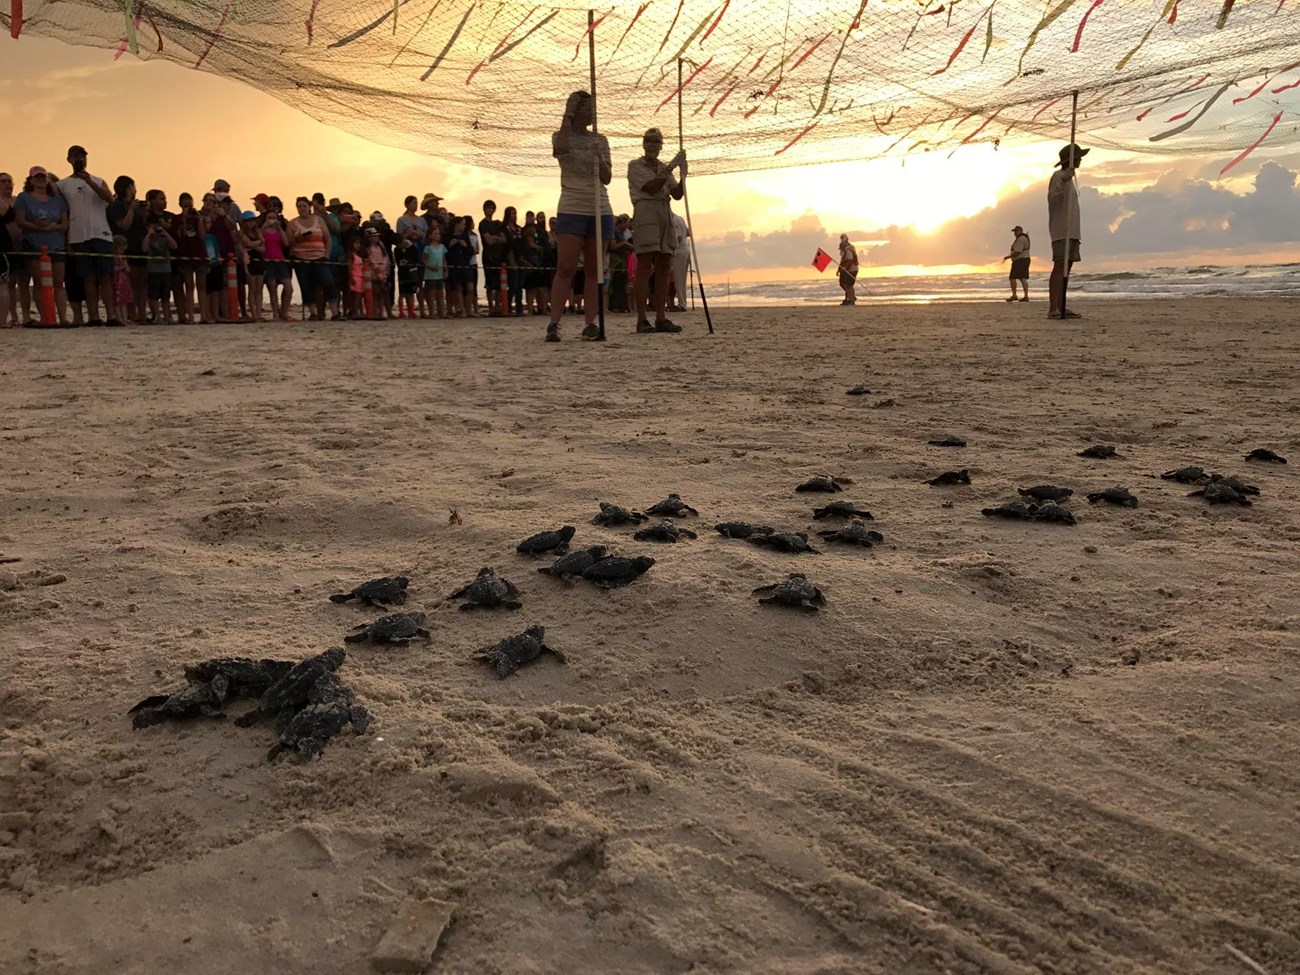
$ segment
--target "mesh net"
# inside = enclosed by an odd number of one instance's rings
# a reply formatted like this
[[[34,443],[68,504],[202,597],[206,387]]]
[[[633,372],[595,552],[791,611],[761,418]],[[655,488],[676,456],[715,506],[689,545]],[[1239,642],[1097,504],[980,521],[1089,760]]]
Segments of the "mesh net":
[[[1300,103],[1300,0],[869,0],[821,3],[763,0],[609,0],[594,12],[600,129],[616,144],[634,145],[647,125],[675,131],[680,60],[687,145],[693,173],[708,174],[956,149],[974,143],[1063,139],[1069,132],[1071,90],[1078,89],[1080,142],[1130,150],[1220,152],[1226,167],[1256,147],[1295,139]],[[518,174],[554,174],[549,141],[570,91],[588,86],[588,10],[578,5],[448,0],[11,0],[10,29],[151,59],[162,58],[248,83],[322,121],[375,141]]]

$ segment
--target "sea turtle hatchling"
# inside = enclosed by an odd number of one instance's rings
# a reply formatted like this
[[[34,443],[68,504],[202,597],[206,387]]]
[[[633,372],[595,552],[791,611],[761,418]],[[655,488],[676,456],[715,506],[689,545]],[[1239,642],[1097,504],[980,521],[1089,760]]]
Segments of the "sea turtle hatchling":
[[[604,502],[599,502],[600,512],[591,519],[591,524],[606,527],[614,527],[629,524],[639,524],[647,520],[647,516],[643,512],[629,510],[615,504]]]
[[[835,478],[822,474],[813,477],[796,486],[795,491],[799,493],[837,493],[843,491],[843,487]]]
[[[1219,474],[1211,474],[1209,480],[1213,483],[1218,483],[1228,487],[1240,494],[1245,495],[1253,495],[1258,496],[1261,490],[1256,486],[1245,483],[1241,479],[1234,476],[1227,476]]]
[[[766,547],[789,554],[821,554],[809,544],[807,534],[803,532],[773,532],[766,534],[755,534],[746,539],[750,544]]]
[[[374,606],[385,606],[403,604],[406,600],[406,590],[409,584],[409,578],[404,576],[376,578],[365,582],[346,593],[336,593],[329,597],[332,602],[341,603],[354,599],[365,605]]]
[[[1288,463],[1286,458],[1267,448],[1255,448],[1248,453],[1245,458],[1248,461],[1256,461],[1276,463],[1284,465]]]
[[[1251,506],[1252,502],[1245,493],[1237,490],[1225,481],[1212,481],[1199,490],[1191,492],[1188,496],[1203,496],[1208,503],[1215,504],[1236,504],[1242,506]]]
[[[329,740],[349,725],[358,736],[369,728],[372,718],[367,709],[353,701],[350,693],[345,692],[320,703],[311,703],[296,712],[278,728],[279,740],[267,753],[267,761],[273,761],[283,750],[294,749],[304,759],[312,759],[322,751]]]
[[[639,556],[630,558],[612,557],[597,562],[581,573],[582,577],[603,588],[613,588],[625,586],[633,582],[651,568],[656,563],[652,557]]]
[[[1210,479],[1210,475],[1202,468],[1198,466],[1188,466],[1164,472],[1159,476],[1163,479],[1185,484],[1202,484]]]
[[[696,516],[700,513],[696,509],[685,503],[677,493],[670,493],[667,498],[645,509],[647,515],[654,515],[676,517],[680,517],[687,514]]]
[[[942,438],[932,439],[928,441],[929,445],[933,446],[955,448],[963,448],[967,446],[967,442],[963,439],[952,435],[949,435]]]
[[[884,539],[880,532],[866,528],[862,520],[854,520],[848,525],[836,529],[819,531],[817,534],[831,543],[849,544],[867,547],[883,543]]]
[[[946,471],[925,482],[929,485],[936,486],[968,485],[972,482],[968,469],[962,469],[957,471]]]
[[[1068,508],[1053,502],[1046,502],[1030,506],[1030,515],[1032,520],[1041,522],[1073,525],[1077,523],[1074,515]]]
[[[550,653],[557,657],[561,663],[568,663],[565,654],[544,643],[544,627],[535,624],[522,633],[502,640],[492,646],[481,649],[474,654],[475,659],[485,661],[495,669],[497,677],[503,679],[514,673],[522,666],[534,660],[543,653]]]
[[[1121,458],[1125,455],[1118,454],[1114,445],[1096,444],[1078,452],[1077,456],[1082,457],[1096,459],[1110,459]]]
[[[552,565],[540,567],[538,572],[555,576],[567,582],[571,582],[584,571],[597,562],[609,557],[607,546],[597,545],[584,549],[573,551],[557,559]]]
[[[653,525],[640,529],[634,533],[633,538],[638,541],[651,541],[669,543],[676,543],[680,538],[697,539],[698,535],[693,531],[678,526],[666,519]]]
[[[1094,504],[1104,502],[1130,508],[1138,507],[1138,498],[1126,489],[1118,486],[1087,494],[1088,503]]]
[[[431,640],[431,634],[425,625],[427,616],[422,612],[404,612],[385,615],[368,624],[360,624],[353,629],[356,631],[344,637],[345,642],[360,642],[367,641],[403,645],[418,636],[426,640]]]
[[[448,599],[466,599],[459,608],[462,612],[480,608],[494,608],[517,609],[523,605],[518,599],[519,593],[517,587],[506,579],[497,576],[493,568],[485,567],[479,570],[474,580],[451,594]]]
[[[1026,489],[1018,488],[1017,490],[1019,495],[1030,498],[1034,501],[1041,502],[1049,501],[1058,503],[1068,500],[1073,494],[1072,489],[1049,485],[1037,485]]]
[[[826,601],[820,589],[810,583],[802,573],[791,573],[785,581],[775,584],[754,589],[753,594],[762,597],[758,600],[761,604],[785,606],[813,611],[817,611]]]
[[[770,534],[775,530],[769,526],[754,525],[746,522],[725,522],[715,525],[715,530],[724,537],[736,539],[746,539],[756,534]]]
[[[815,520],[823,520],[829,518],[860,518],[864,520],[875,520],[870,511],[859,508],[855,503],[847,501],[834,501],[822,507],[814,509],[812,514]]]
[[[1011,501],[995,507],[991,507],[982,509],[982,514],[987,517],[993,517],[1009,519],[1028,520],[1032,518],[1031,506],[1021,501]]]
[[[316,685],[334,674],[342,665],[347,653],[341,648],[330,648],[322,653],[302,660],[267,688],[260,698],[257,707],[238,717],[234,723],[240,727],[249,727],[264,718],[279,716],[286,711],[291,714],[307,704]]]
[[[871,394],[872,392],[869,388],[864,385],[857,385],[847,391],[847,395],[854,396],[858,396]]]
[[[559,529],[544,531],[530,536],[519,543],[516,548],[517,552],[527,554],[541,554],[552,551],[557,555],[566,554],[569,548],[569,544],[577,530],[574,526],[564,526]]]
[[[139,702],[128,711],[134,729],[146,728],[170,720],[178,720],[201,716],[217,717],[223,714],[228,701],[241,696],[260,696],[272,684],[291,670],[294,664],[288,661],[234,657],[220,657],[185,667],[186,686],[177,692],[150,696]]]

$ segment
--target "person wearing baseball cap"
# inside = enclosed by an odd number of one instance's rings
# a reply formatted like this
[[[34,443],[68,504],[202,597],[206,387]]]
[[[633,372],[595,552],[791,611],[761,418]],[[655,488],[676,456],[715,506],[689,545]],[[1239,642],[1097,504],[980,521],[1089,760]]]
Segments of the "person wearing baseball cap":
[[[1017,225],[1011,229],[1014,236],[1010,251],[1003,259],[1004,262],[1008,260],[1012,262],[1009,276],[1011,295],[1005,300],[1009,302],[1019,301],[1028,302],[1028,281],[1030,262],[1030,238],[1021,225]],[[1019,280],[1023,288],[1023,296],[1018,299],[1016,285]]]
[[[1049,283],[1049,319],[1082,318],[1079,314],[1064,309],[1065,281],[1067,274],[1067,261],[1070,268],[1080,260],[1080,212],[1075,174],[1084,157],[1090,150],[1072,143],[1060,148],[1056,171],[1051,175],[1048,190],[1049,229],[1052,242],[1053,266]]]

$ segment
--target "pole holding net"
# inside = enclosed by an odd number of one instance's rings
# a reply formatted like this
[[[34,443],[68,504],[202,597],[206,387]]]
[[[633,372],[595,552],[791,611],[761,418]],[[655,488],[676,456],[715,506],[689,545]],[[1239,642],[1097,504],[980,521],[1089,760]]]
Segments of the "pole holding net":
[[[1062,284],[1060,311],[1062,321],[1067,318],[1067,306],[1066,301],[1069,284],[1073,242],[1080,229],[1074,226],[1074,210],[1078,197],[1077,172],[1075,143],[1077,134],[1078,89],[1074,89],[1072,93],[1071,120],[1069,146],[1069,165],[1071,169],[1070,190],[1073,195],[1072,199],[1067,197],[1066,216],[1066,226],[1067,232],[1064,248],[1064,273]]]
[[[597,150],[594,154],[593,193],[595,219],[596,267],[586,268],[586,274],[596,274],[598,326],[597,334],[590,340],[605,341],[604,286],[604,246],[602,231],[603,210],[601,202],[601,154],[598,149],[599,143],[597,139]],[[592,106],[592,132],[596,135],[599,131],[596,94],[596,68],[594,11],[588,10],[588,34],[590,86]]]
[[[692,271],[699,286],[700,297],[706,320],[708,334],[715,334],[708,305],[698,259],[698,253],[691,223],[688,191],[683,177],[682,184],[683,198],[689,245],[691,252]],[[679,151],[684,152],[683,99],[682,95],[683,83],[682,79],[683,69],[683,60],[679,57],[677,61],[677,72],[678,76],[677,95]],[[679,281],[679,301],[681,284]]]

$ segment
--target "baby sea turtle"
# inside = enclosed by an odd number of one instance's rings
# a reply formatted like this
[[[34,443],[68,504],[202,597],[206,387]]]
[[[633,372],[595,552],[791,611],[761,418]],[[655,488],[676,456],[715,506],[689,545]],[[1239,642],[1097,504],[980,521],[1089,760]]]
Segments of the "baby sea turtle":
[[[942,438],[929,440],[928,444],[933,446],[957,448],[963,448],[967,446],[967,442],[963,439],[952,435],[949,435]]]
[[[846,395],[854,396],[867,395],[873,393],[870,389],[863,385],[858,385],[848,390]]]
[[[982,509],[983,516],[1011,519],[1020,519],[1027,520],[1032,517],[1030,505],[1020,501],[1011,501],[998,506]]]
[[[947,471],[925,482],[932,486],[968,485],[972,482],[968,469],[963,469],[956,471]]]
[[[1200,484],[1209,480],[1210,476],[1204,469],[1198,466],[1189,466],[1165,472],[1159,476],[1163,479],[1185,484]]]
[[[406,601],[406,590],[409,584],[409,578],[404,576],[378,578],[368,581],[345,593],[336,593],[329,597],[332,602],[341,603],[357,598],[363,605],[377,606],[399,605]]]
[[[405,644],[417,636],[427,640],[431,640],[431,634],[425,626],[427,616],[422,612],[405,612],[385,615],[368,624],[361,624],[354,628],[357,632],[352,633],[344,637],[345,642],[360,642],[369,640],[378,643]]]
[[[638,511],[632,511],[611,503],[599,502],[600,512],[591,519],[591,524],[607,527],[614,527],[626,524],[639,524],[647,519],[646,515]]]
[[[1287,464],[1287,459],[1271,450],[1266,448],[1256,448],[1249,452],[1245,458],[1248,461],[1254,461],[1269,462],[1281,464]]]
[[[769,526],[763,526],[742,522],[725,522],[715,525],[715,530],[724,537],[736,539],[746,539],[755,534],[770,534],[775,530]]]
[[[667,498],[647,508],[645,514],[654,515],[680,517],[686,514],[698,516],[698,511],[683,501],[677,493],[670,493]]]
[[[227,701],[242,696],[257,696],[294,667],[293,662],[235,657],[221,657],[202,662],[185,668],[187,685],[178,692],[149,696],[129,709],[134,729],[146,728],[166,721],[205,716],[215,717],[223,714]]]
[[[773,532],[766,534],[758,534],[752,535],[745,540],[752,544],[767,547],[789,554],[798,554],[802,553],[821,554],[808,543],[808,535],[803,532]]]
[[[846,501],[834,501],[822,507],[813,509],[813,519],[818,520],[829,518],[860,518],[866,520],[875,520],[870,511],[858,508],[856,504]]]
[[[486,567],[479,570],[475,580],[453,593],[447,598],[467,600],[459,608],[462,612],[478,608],[494,608],[519,609],[522,605],[518,600],[518,589],[506,579],[498,577],[492,568]]]
[[[1047,502],[1031,506],[1030,510],[1032,520],[1051,523],[1057,523],[1069,525],[1076,525],[1076,519],[1072,512],[1067,508],[1053,502]]]
[[[527,554],[541,554],[552,550],[558,555],[563,555],[568,551],[569,543],[576,532],[576,528],[572,526],[565,526],[560,529],[545,531],[530,536],[518,544],[516,548],[517,552]]]
[[[760,596],[759,602],[763,604],[789,606],[813,611],[817,611],[820,606],[825,604],[824,596],[820,589],[810,583],[802,573],[791,573],[784,582],[754,589],[752,594]]]
[[[269,686],[260,698],[257,707],[238,717],[234,723],[240,727],[249,727],[265,717],[277,717],[286,711],[291,714],[308,704],[313,690],[318,683],[333,675],[342,665],[347,655],[342,648],[330,648],[322,653],[306,659],[292,666],[290,670]]]
[[[283,750],[294,749],[304,759],[312,759],[322,751],[329,740],[347,727],[351,726],[355,734],[361,735],[369,728],[372,719],[366,708],[353,702],[351,694],[346,692],[323,702],[309,704],[296,712],[279,729],[279,740],[268,752],[266,761],[273,761]]]
[[[1104,459],[1121,458],[1124,456],[1117,453],[1116,448],[1112,445],[1097,444],[1089,447],[1078,453],[1077,456],[1096,459]]]
[[[1252,503],[1245,493],[1237,490],[1225,480],[1219,481],[1212,481],[1204,487],[1189,494],[1189,496],[1203,496],[1208,503],[1215,504],[1235,504],[1249,507]]]
[[[632,558],[612,557],[597,562],[582,572],[582,577],[603,588],[613,588],[629,585],[656,563],[652,557],[641,556]]]
[[[819,492],[824,493],[837,493],[843,490],[842,485],[834,478],[824,474],[815,476],[796,486],[795,491],[801,493]]]
[[[601,544],[585,549],[574,551],[557,559],[552,565],[540,567],[538,572],[552,575],[569,582],[595,563],[609,557],[608,549]]]
[[[698,535],[693,531],[676,526],[673,522],[665,520],[634,532],[633,539],[640,541],[650,541],[672,543],[676,543],[680,538],[697,539]]]
[[[862,521],[856,520],[847,526],[832,530],[824,530],[816,533],[829,542],[864,546],[869,547],[883,542],[883,535],[878,531],[867,529]]]
[[[1091,493],[1087,495],[1088,502],[1094,504],[1104,501],[1108,503],[1131,508],[1138,508],[1138,499],[1126,489],[1121,487],[1111,487],[1098,492]]]
[[[1234,476],[1227,476],[1219,474],[1212,474],[1210,477],[1211,482],[1222,484],[1243,495],[1260,495],[1260,489],[1256,486],[1248,484]]]
[[[1039,502],[1049,501],[1056,502],[1063,502],[1070,498],[1073,493],[1072,489],[1048,485],[1038,485],[1025,489],[1017,489],[1019,494]]]
[[[567,663],[567,659],[563,653],[544,643],[544,627],[537,625],[528,628],[524,633],[507,638],[489,647],[484,648],[474,653],[474,658],[488,663],[493,666],[498,677],[503,679],[514,673],[523,665],[532,661],[545,652],[553,654],[563,663]]]

